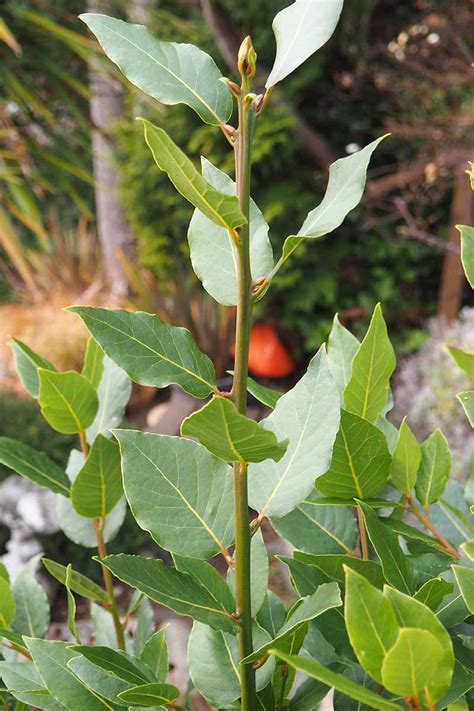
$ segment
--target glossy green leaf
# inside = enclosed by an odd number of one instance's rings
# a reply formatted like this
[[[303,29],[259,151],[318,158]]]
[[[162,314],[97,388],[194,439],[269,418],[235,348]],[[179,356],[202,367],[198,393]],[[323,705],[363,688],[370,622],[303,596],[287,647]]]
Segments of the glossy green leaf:
[[[268,589],[263,603],[257,615],[257,622],[262,627],[274,638],[283,625],[286,617],[287,611],[285,606],[278,596]]]
[[[74,652],[83,656],[90,662],[106,672],[110,672],[123,681],[135,685],[140,685],[154,681],[152,673],[148,668],[139,658],[122,651],[109,648],[101,645],[91,646],[76,645],[70,648]]]
[[[270,388],[259,383],[249,376],[247,382],[247,390],[253,397],[263,404],[272,409],[275,408],[278,401],[284,394],[284,392]]]
[[[381,518],[380,521],[390,529],[390,530],[408,540],[412,539],[423,543],[434,548],[439,552],[442,547],[438,539],[433,536],[427,534],[415,526],[411,526],[397,519],[396,517],[391,516],[386,518]]]
[[[378,494],[383,488],[388,478],[391,462],[391,458],[387,445],[385,435],[374,425],[355,414],[341,410],[340,428],[335,440],[330,469],[316,480],[316,487],[326,496],[369,498]]]
[[[98,694],[105,699],[123,708],[124,704],[122,700],[118,697],[119,693],[133,687],[134,685],[124,681],[110,671],[105,671],[89,661],[83,655],[72,657],[67,665],[76,677],[89,689],[96,694]]]
[[[140,312],[131,313],[123,310],[111,310],[89,307],[71,307],[70,310],[80,315],[89,330],[110,358],[120,367],[127,372],[131,379],[143,385],[164,387],[172,383],[179,384],[186,392],[199,398],[207,397],[215,386],[215,372],[211,361],[197,347],[190,333],[187,329],[167,325],[157,316]]]
[[[304,657],[291,655],[286,654],[278,650],[271,650],[271,653],[291,666],[310,677],[318,680],[356,700],[370,707],[382,711],[390,711],[403,709],[403,707],[356,683],[342,675],[329,669],[313,659],[308,659]]]
[[[82,370],[82,374],[86,377],[94,388],[97,389],[103,374],[103,363],[105,354],[103,350],[97,342],[91,337],[88,340],[84,357],[84,362]]]
[[[97,38],[108,56],[121,70],[129,80],[147,94],[165,104],[184,103],[196,111],[204,122],[214,125],[227,122],[232,111],[232,98],[228,89],[220,80],[221,74],[211,57],[193,45],[164,42],[157,39],[142,25],[132,24],[104,15],[87,13],[80,16]]]
[[[242,663],[254,663],[267,654],[270,648],[287,650],[291,649],[291,640],[297,630],[311,620],[321,615],[330,609],[338,607],[342,605],[338,583],[330,582],[319,586],[314,593],[297,601],[290,611],[287,619],[275,638],[271,640],[264,645],[256,648],[254,652],[244,659]]]
[[[474,379],[474,353],[452,346],[448,346],[447,349],[449,353],[453,360],[460,369],[470,377]]]
[[[230,306],[237,304],[238,297],[237,278],[237,252],[236,247],[227,229],[217,224],[199,210],[196,209],[189,225],[188,238],[193,269],[208,293],[219,303]],[[250,235],[250,260],[252,277],[254,282],[270,273],[273,266],[273,254],[268,235],[269,227],[255,202],[251,198],[249,215]],[[201,157],[203,177],[211,187],[227,195],[235,196],[236,192],[235,182],[206,159]],[[218,262],[219,269],[215,269]]]
[[[0,437],[0,463],[32,481],[39,486],[47,488],[65,497],[70,497],[70,482],[65,472],[43,452],[38,452],[22,442],[5,437]]]
[[[328,340],[327,352],[328,360],[333,378],[337,386],[341,398],[345,388],[350,380],[352,368],[352,361],[360,345],[358,339],[347,329],[341,324],[337,314],[334,317],[332,328]]]
[[[291,73],[329,40],[335,29],[342,10],[343,0],[321,0],[317,3],[312,0],[295,0],[297,1],[282,10],[275,16],[272,25],[275,35],[277,47],[275,62],[265,85],[267,89],[275,85]]]
[[[347,555],[334,554],[332,555],[318,555],[310,554],[299,551],[294,551],[294,558],[308,565],[316,567],[319,570],[330,580],[334,580],[343,585],[345,582],[344,566],[356,571],[374,586],[381,589],[385,582],[381,566],[377,562],[370,560],[364,560]]]
[[[438,667],[443,657],[443,650],[437,639],[429,632],[421,629],[409,628],[404,628],[399,631],[398,638],[386,655],[382,667],[383,685],[390,691],[404,697],[409,697],[419,699],[422,693],[425,698],[429,698],[428,694],[438,673]]]
[[[183,420],[181,427],[181,435],[195,437],[213,454],[224,461],[245,463],[254,462],[260,462],[270,459],[278,462],[285,453],[287,446],[286,442],[278,442],[274,432],[265,429],[253,420],[239,413],[234,404],[228,399],[216,395],[206,405]]]
[[[47,690],[41,678],[32,662],[16,662],[0,661],[0,675],[5,686],[12,691],[10,693],[18,700],[30,707],[42,709],[46,709],[50,711],[64,711],[66,707],[54,699]]]
[[[454,573],[459,589],[470,613],[474,613],[474,569],[458,565],[451,565],[452,569]]]
[[[373,678],[382,684],[382,667],[385,656],[397,639],[399,627],[395,614],[389,601],[380,590],[369,583],[363,576],[346,566],[345,619],[350,642],[361,665]]]
[[[341,506],[321,506],[312,501],[304,501],[290,513],[281,518],[272,517],[272,525],[278,533],[296,547],[309,553],[349,553],[355,549],[357,534],[357,525],[351,509]]]
[[[128,705],[146,707],[172,703],[179,695],[179,690],[175,687],[169,684],[149,683],[123,692],[119,694],[119,698],[127,702]]]
[[[459,231],[461,236],[461,259],[466,276],[470,285],[474,290],[474,227],[462,225],[458,225],[456,226]]]
[[[415,485],[417,475],[421,460],[421,449],[415,437],[404,418],[401,424],[396,445],[394,450],[390,472],[390,476],[393,484],[400,492],[410,495]]]
[[[218,630],[222,630],[235,634],[237,630],[237,626],[230,616],[234,609],[227,609],[224,603],[216,598],[197,580],[190,575],[179,571],[172,567],[165,565],[163,561],[122,554],[107,557],[103,562],[116,577],[129,585],[138,589],[151,599],[172,609],[180,615],[188,615]]]
[[[155,126],[145,119],[141,119],[144,125],[145,139],[160,170],[167,173],[169,178],[179,192],[193,205],[215,224],[224,228],[232,230],[246,223],[246,219],[241,210],[238,198],[234,195],[229,195],[214,189],[196,169],[193,163],[185,154],[172,140],[164,130]]]
[[[344,401],[346,409],[365,419],[373,421],[378,417],[387,401],[390,384],[390,378],[395,368],[396,362],[395,355],[387,333],[387,329],[379,303],[375,308],[368,330],[353,360],[351,377],[344,391]]]
[[[414,596],[414,598],[421,602],[435,612],[441,604],[445,596],[453,592],[453,584],[439,577],[427,581],[418,589]]]
[[[71,500],[74,508],[78,514],[87,518],[101,519],[111,512],[123,495],[122,477],[119,445],[99,434],[95,439],[89,452],[87,459],[75,479],[71,489]]]
[[[264,428],[273,432],[279,441],[290,440],[285,455],[277,462],[269,460],[249,466],[249,505],[258,511],[261,516],[283,516],[291,511],[308,496],[313,487],[314,479],[328,470],[334,441],[339,425],[339,397],[331,375],[323,347],[310,362],[307,372],[291,390],[279,399],[274,411],[260,423]]]
[[[465,412],[472,427],[474,428],[474,391],[465,391],[457,394],[456,397],[461,404]]]
[[[69,576],[69,586],[71,590],[82,597],[91,600],[102,602],[107,602],[108,598],[107,593],[97,584],[82,574],[71,568]],[[66,583],[66,574],[67,570],[66,566],[42,557],[41,562],[52,576],[64,586]]]
[[[374,547],[381,562],[385,579],[395,587],[409,594],[413,594],[415,587],[415,575],[411,560],[403,552],[400,546],[396,535],[386,526],[380,521],[376,513],[369,507],[362,502],[357,502],[362,513],[364,519],[367,532],[371,542]]]
[[[98,400],[95,390],[86,377],[74,371],[70,371],[62,373],[39,369],[38,373],[40,385],[39,390],[39,402],[43,416],[52,427],[59,432],[66,434],[73,434],[83,431],[91,424],[95,417],[98,409]]]
[[[224,577],[218,571],[215,567],[208,562],[174,554],[173,558],[177,571],[188,574],[207,591],[211,598],[219,602],[220,606],[229,611],[235,610],[235,602],[230,588]]]
[[[31,654],[36,668],[52,696],[70,711],[78,711],[78,709],[87,709],[87,711],[101,711],[105,709],[112,711],[109,703],[102,700],[84,686],[66,665],[76,654],[63,642],[26,638],[26,643]]]
[[[190,673],[194,685],[209,702],[219,707],[237,700],[240,695],[239,654],[237,638],[224,632],[215,631],[206,625],[194,622],[189,641],[188,650]],[[274,660],[270,660],[256,671],[256,684],[258,690],[263,689],[271,679],[275,666]],[[270,640],[269,634],[254,622],[253,627],[253,640],[255,646],[262,646]]]
[[[251,603],[252,617],[256,616],[262,605],[266,596],[268,586],[269,572],[269,565],[268,554],[262,534],[260,529],[253,534],[251,541],[251,570],[250,574],[251,584]],[[230,567],[227,574],[227,581],[235,597],[235,572]]]
[[[400,626],[422,629],[434,635],[443,650],[443,656],[438,665],[435,682],[429,690],[433,701],[437,701],[448,688],[451,680],[454,661],[452,641],[447,631],[432,611],[428,607],[417,600],[390,587],[386,586],[383,593],[391,603]]]
[[[166,639],[166,634],[168,626],[166,626],[154,633],[146,642],[140,655],[141,662],[144,662],[151,671],[155,679],[159,682],[165,682],[167,678],[169,669],[168,650]]]
[[[69,631],[79,645],[81,642],[78,630],[76,624],[76,602],[70,586],[71,582],[71,577],[72,565],[68,564],[66,571],[66,579],[65,584],[67,596],[67,624]]]
[[[111,437],[111,429],[120,426],[123,420],[126,406],[130,398],[132,388],[132,384],[126,372],[106,355],[103,360],[103,373],[97,388],[99,406],[95,419],[86,431],[88,442],[92,443],[97,435],[101,434],[107,437]]]
[[[56,371],[55,367],[45,358],[36,353],[24,343],[17,339],[13,338],[10,345],[14,356],[16,370],[23,385],[29,394],[34,398],[38,398],[39,390],[38,368]]]
[[[44,589],[37,581],[35,576],[39,555],[30,560],[17,576],[12,586],[12,590],[16,605],[16,614],[11,626],[12,631],[21,635],[29,635],[40,638],[45,635],[50,623],[50,611],[48,598]]]
[[[130,430],[116,430],[115,435],[120,444],[125,493],[134,516],[140,526],[149,531],[158,544],[174,553],[201,558],[213,556],[233,542],[233,481],[228,465],[216,458],[199,444],[185,439]]]
[[[451,455],[448,443],[444,435],[438,428],[426,439],[421,448],[422,456],[416,484],[416,495],[420,503],[425,507],[436,502],[442,495],[448,480],[451,468]]]
[[[16,605],[14,596],[8,579],[1,577],[0,580],[0,625],[3,627],[8,628],[15,616],[16,610]]]

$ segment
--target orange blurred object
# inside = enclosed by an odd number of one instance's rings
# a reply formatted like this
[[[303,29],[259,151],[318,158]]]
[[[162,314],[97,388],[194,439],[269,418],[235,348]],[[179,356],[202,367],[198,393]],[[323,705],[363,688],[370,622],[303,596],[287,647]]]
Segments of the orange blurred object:
[[[253,325],[250,336],[249,359],[249,370],[255,375],[270,378],[279,378],[287,376],[293,372],[295,368],[295,362],[289,352],[280,339],[275,327],[268,323],[257,323]]]

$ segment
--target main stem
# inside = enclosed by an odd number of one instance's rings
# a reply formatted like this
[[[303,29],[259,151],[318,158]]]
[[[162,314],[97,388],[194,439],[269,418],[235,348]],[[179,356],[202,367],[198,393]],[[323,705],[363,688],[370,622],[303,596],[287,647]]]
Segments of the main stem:
[[[248,222],[241,227],[239,235],[238,254],[238,298],[236,322],[235,367],[234,383],[232,396],[238,412],[246,414],[249,342],[252,314],[252,282],[250,266],[250,247],[249,214],[251,166],[250,102],[245,98],[249,88],[244,78],[241,93],[238,99],[239,124],[235,148],[236,182],[241,209]],[[239,635],[239,655],[241,660],[253,652],[251,607],[250,554],[251,536],[248,513],[248,496],[247,465],[234,463],[235,550],[236,608],[241,627]],[[240,665],[241,699],[241,711],[254,711],[256,703],[255,671],[252,664]]]

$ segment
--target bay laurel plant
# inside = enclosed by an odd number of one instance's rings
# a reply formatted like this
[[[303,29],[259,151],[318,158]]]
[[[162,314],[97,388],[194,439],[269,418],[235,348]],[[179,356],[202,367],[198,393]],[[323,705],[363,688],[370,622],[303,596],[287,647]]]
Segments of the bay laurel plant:
[[[166,628],[155,630],[151,601],[193,620],[188,649],[190,682],[216,709],[310,711],[334,688],[334,709],[416,709],[473,708],[473,697],[474,527],[462,486],[450,478],[451,457],[445,437],[438,429],[420,444],[404,420],[398,430],[386,419],[392,402],[389,382],[397,364],[379,304],[361,343],[335,318],[331,333],[295,386],[284,395],[249,380],[247,362],[253,307],[303,240],[314,241],[334,231],[361,199],[369,160],[382,138],[331,165],[326,196],[284,242],[281,256],[274,262],[265,218],[250,196],[252,148],[261,112],[271,110],[273,89],[329,39],[337,24],[343,0],[298,0],[275,16],[276,60],[262,94],[254,84],[257,58],[250,37],[245,38],[236,59],[236,78],[223,78],[212,59],[193,45],[161,42],[143,27],[93,13],[81,16],[110,58],[133,84],[162,104],[184,103],[223,133],[235,155],[235,180],[203,158],[200,171],[163,129],[143,119],[144,136],[158,167],[195,208],[188,233],[192,265],[207,292],[221,305],[236,308],[234,382],[230,393],[219,392],[212,361],[200,351],[187,330],[163,322],[153,314],[73,306],[91,333],[82,372],[60,372],[22,342],[12,343],[20,379],[56,431],[78,437],[65,472],[42,453],[11,439],[0,439],[0,462],[55,494],[61,529],[78,544],[98,550],[94,558],[103,578],[103,587],[70,565],[42,559],[46,571],[64,586],[68,604],[68,638],[58,642],[47,638],[50,615],[47,598],[35,576],[38,560],[34,558],[12,583],[5,568],[0,568],[1,692],[5,708],[83,711],[190,706],[169,679]],[[119,428],[132,382],[161,388],[173,383],[204,404],[182,423],[181,438]],[[138,523],[169,556],[150,558],[106,552],[122,522],[127,505]],[[261,529],[264,522],[290,544],[292,556],[280,556],[277,564],[288,569],[295,596],[285,601],[268,589],[269,559]],[[268,407],[271,413],[258,424],[246,415],[248,390]],[[76,618],[76,599],[88,600],[93,632]],[[115,598],[118,581],[130,591],[128,608]],[[212,559],[219,558],[228,571],[222,577]]]

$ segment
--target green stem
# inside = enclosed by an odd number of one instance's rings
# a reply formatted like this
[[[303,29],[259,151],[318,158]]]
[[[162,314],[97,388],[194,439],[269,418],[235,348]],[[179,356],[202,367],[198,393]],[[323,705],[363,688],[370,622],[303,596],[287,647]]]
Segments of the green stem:
[[[361,556],[363,560],[368,560],[369,556],[368,541],[366,528],[364,518],[361,510],[358,508],[356,508],[359,528],[360,540]]]
[[[249,211],[251,166],[250,103],[246,98],[250,83],[243,76],[242,91],[238,99],[239,123],[235,153],[237,194],[239,198],[241,209],[247,220],[247,224],[242,226],[239,232],[238,255],[238,300],[236,320],[234,383],[232,397],[238,411],[245,415],[247,400],[248,357],[252,310],[252,281],[250,267],[250,250]],[[250,572],[251,555],[250,550],[251,536],[248,513],[247,464],[234,463],[235,550],[236,609],[241,625],[239,636],[239,655],[241,659],[251,654],[253,650],[251,608],[251,595]],[[256,703],[255,671],[252,664],[240,665],[241,701],[241,711],[254,711]]]

